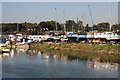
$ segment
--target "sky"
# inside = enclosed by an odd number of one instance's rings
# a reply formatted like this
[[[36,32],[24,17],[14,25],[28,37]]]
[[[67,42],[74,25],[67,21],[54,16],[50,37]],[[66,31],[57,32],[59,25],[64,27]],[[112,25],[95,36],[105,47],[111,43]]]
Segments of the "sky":
[[[94,24],[96,24],[102,22],[110,22],[110,11],[111,3],[109,2],[2,2],[2,22],[7,23],[19,22],[19,23],[23,22],[27,22],[38,23],[42,21],[47,21],[56,20],[60,23],[64,23],[66,19],[67,20],[70,20],[68,19],[74,20],[76,21],[78,17],[78,19],[83,21],[84,25],[88,24],[92,25],[91,17],[90,14],[88,6],[89,4],[91,11]],[[114,24],[118,23],[118,3],[116,2],[112,2],[112,24]],[[63,13],[63,9],[65,13],[64,15]],[[56,11],[55,13],[55,9],[56,7]],[[83,14],[83,19],[82,17]]]

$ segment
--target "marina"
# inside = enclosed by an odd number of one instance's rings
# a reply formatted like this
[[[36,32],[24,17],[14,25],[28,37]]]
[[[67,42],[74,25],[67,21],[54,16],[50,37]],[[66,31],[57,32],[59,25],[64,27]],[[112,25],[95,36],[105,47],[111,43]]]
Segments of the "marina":
[[[19,34],[14,34],[6,35],[8,38],[0,41],[4,41],[0,43],[8,44],[13,44],[10,42],[14,42],[16,46],[17,45],[23,45],[33,43],[37,43],[35,42],[39,43],[43,41],[44,42],[50,42],[48,41],[57,42],[62,42],[63,40],[67,40],[67,43],[71,42],[75,42],[80,43],[83,41],[85,43],[94,43],[92,44],[96,43],[101,44],[99,43],[103,44],[101,43],[115,44],[119,44],[120,42],[120,32],[118,31],[119,32],[114,33],[116,32],[105,32],[101,33],[95,32],[90,33],[92,32],[78,34],[71,32],[66,32],[65,34],[59,35],[61,34],[56,34],[53,32],[48,34],[40,35],[25,35],[21,34],[17,35]],[[96,40],[98,41],[95,41]]]
[[[56,2],[10,2],[12,3],[6,2],[2,2],[2,20],[0,24],[0,65],[0,78],[7,79],[43,79],[54,79],[58,78],[79,79],[101,79],[111,79],[115,80],[119,78],[120,64],[120,23],[117,15],[119,14],[118,9],[118,3],[116,2],[88,2],[61,2]]]

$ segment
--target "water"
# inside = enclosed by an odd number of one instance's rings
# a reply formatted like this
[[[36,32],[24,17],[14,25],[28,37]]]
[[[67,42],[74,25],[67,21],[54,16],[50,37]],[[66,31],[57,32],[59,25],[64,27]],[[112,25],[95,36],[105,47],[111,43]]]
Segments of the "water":
[[[5,78],[117,78],[118,76],[118,64],[103,63],[99,62],[94,62],[90,60],[83,60],[68,58],[68,56],[58,55],[59,54],[51,55],[46,54],[48,53],[43,53],[36,51],[32,50],[28,50],[19,49],[15,50],[11,50],[10,54],[9,56],[2,59],[2,77]]]

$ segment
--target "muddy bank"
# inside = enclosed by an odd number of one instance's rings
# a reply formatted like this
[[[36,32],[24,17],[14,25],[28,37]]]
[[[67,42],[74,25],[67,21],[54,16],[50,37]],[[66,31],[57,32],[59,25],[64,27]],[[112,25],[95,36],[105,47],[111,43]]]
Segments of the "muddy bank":
[[[42,43],[44,44],[36,43],[32,43],[34,44],[30,44],[30,49],[32,49],[40,51],[44,53],[53,54],[61,54],[68,55],[82,59],[89,59],[94,58],[100,61],[105,62],[114,62],[118,63],[119,61],[119,47],[120,47],[119,45],[103,44],[88,44],[72,43]]]
[[[15,49],[13,48],[22,49],[29,49],[29,45],[7,45],[8,48],[12,48]]]

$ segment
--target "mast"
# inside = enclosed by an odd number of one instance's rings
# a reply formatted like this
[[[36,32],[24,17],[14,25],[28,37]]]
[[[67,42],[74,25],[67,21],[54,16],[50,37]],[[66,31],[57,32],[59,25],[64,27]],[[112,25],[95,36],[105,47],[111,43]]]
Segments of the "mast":
[[[82,16],[82,26],[81,24],[82,30],[84,30],[83,21],[83,14]]]
[[[93,32],[94,30],[94,24],[91,11],[90,8],[89,4],[88,6],[90,15],[93,27]]]
[[[77,35],[78,33],[78,16],[77,18]]]
[[[72,24],[72,32],[75,33],[74,21],[73,16],[72,17],[72,21],[73,19]]]
[[[112,0],[111,0],[110,5],[110,27],[109,28],[111,32],[112,22]]]
[[[19,28],[18,23],[17,21],[17,32],[19,32]]]
[[[85,11],[84,13],[83,20],[83,25],[85,31],[85,25],[84,27],[85,19]]]
[[[66,17],[65,12],[63,9],[64,19],[64,34],[66,31],[66,26],[65,22],[66,20],[65,21]]]
[[[74,32],[73,29],[73,20],[72,23],[72,32]]]
[[[57,30],[57,9],[55,7],[55,11],[56,19],[56,32]]]
[[[18,21],[16,18],[16,22],[17,32],[19,32],[19,28]]]

